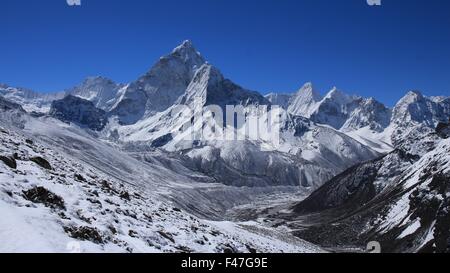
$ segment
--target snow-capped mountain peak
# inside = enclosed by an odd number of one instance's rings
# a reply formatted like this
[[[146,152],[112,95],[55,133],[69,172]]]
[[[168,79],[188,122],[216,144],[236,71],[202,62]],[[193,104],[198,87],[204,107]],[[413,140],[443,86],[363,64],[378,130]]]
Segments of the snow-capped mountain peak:
[[[400,126],[407,126],[413,124],[421,124],[430,127],[435,127],[439,121],[446,121],[450,112],[449,106],[450,104],[448,100],[437,101],[424,96],[418,91],[410,91],[397,103],[393,110],[392,122]]]
[[[184,40],[182,44],[173,49],[171,56],[181,56],[186,62],[190,59],[201,59],[200,62],[204,62],[204,60],[200,52],[198,52],[193,44],[191,40]]]
[[[144,75],[129,85],[118,100],[112,111],[119,119],[122,124],[133,124],[144,118],[165,110],[172,106],[185,91],[197,71],[206,61],[194,47],[191,41],[186,41],[174,49],[170,54],[160,58],[154,66]]]
[[[202,105],[208,105],[215,104],[223,107],[226,105],[242,105],[246,106],[251,104],[264,105],[271,104],[268,100],[258,93],[244,89],[224,77],[220,71],[212,65],[206,63],[199,68],[188,87],[184,96],[180,98],[180,103],[190,105],[196,100],[200,101]]]
[[[410,106],[411,104],[420,103],[426,103],[426,99],[427,100],[422,94],[420,91],[409,91],[409,92],[399,100],[395,107],[398,108],[406,108]]]
[[[423,99],[424,96],[423,95],[420,91],[416,90],[412,90],[408,92],[407,93],[403,98],[401,101],[404,100],[412,99],[416,100],[419,99]]]
[[[320,94],[315,90],[313,83],[309,82],[305,84],[299,90],[296,95],[300,96],[301,95],[302,95],[315,101],[320,101],[322,98]]]
[[[332,100],[336,103],[343,105],[350,103],[356,97],[345,94],[343,91],[342,91],[336,87],[333,87],[326,95],[324,98],[324,100]]]
[[[102,84],[113,83],[115,82],[110,79],[102,76],[88,76],[82,83],[83,85],[87,85]]]
[[[373,98],[363,99],[362,97],[359,101],[359,105],[350,113],[349,117],[344,125],[341,130],[348,132],[349,131],[357,130],[361,128],[369,127],[370,130],[377,132],[381,132],[389,126],[391,117],[391,110]]]
[[[331,91],[329,91],[323,99],[314,107],[313,111],[310,116],[312,120],[318,123],[325,124],[329,125],[336,129],[340,129],[345,123],[347,119],[349,114],[355,108],[357,103],[354,98],[346,94],[334,87]]]
[[[312,83],[308,82],[301,88],[300,88],[298,92],[294,94],[289,103],[288,112],[295,115],[306,117],[310,117],[312,113],[316,107],[318,102],[320,102],[322,99],[321,95],[315,90]]]
[[[66,91],[68,95],[69,94],[87,100],[91,101],[96,107],[107,111],[111,109],[114,104],[116,100],[115,99],[119,90],[123,85],[116,83],[110,79],[100,76],[86,78],[83,82],[76,86]]]
[[[155,72],[159,72],[159,68],[163,68],[158,65],[163,65],[167,62],[175,62],[174,66],[176,65],[186,66],[190,73],[191,78],[195,74],[196,70],[200,68],[206,61],[199,51],[198,52],[193,44],[190,40],[185,40],[184,42],[175,48],[173,50],[169,55],[162,57],[156,65],[152,67],[152,69],[148,72],[151,74]],[[176,67],[168,66],[171,68],[175,68]],[[153,71],[154,68],[157,71]]]

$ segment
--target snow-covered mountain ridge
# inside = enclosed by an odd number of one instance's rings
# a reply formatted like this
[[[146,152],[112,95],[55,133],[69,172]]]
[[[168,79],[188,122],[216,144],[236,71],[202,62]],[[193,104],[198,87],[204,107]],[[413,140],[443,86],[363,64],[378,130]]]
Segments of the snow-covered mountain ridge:
[[[169,54],[159,59],[148,72],[134,81],[127,84],[116,84],[111,80],[101,77],[90,77],[77,86],[58,93],[51,94],[39,93],[21,88],[15,88],[0,84],[0,95],[11,101],[21,104],[26,111],[49,112],[52,101],[60,99],[67,95],[73,95],[93,102],[96,107],[109,112],[109,116],[114,116],[121,125],[132,125],[145,120],[165,111],[181,100],[188,100],[189,95],[187,90],[198,70],[203,66],[204,70],[209,68],[220,77],[223,77],[217,69],[210,65],[196,49],[191,41],[185,41]],[[425,97],[419,91],[409,92],[392,110],[373,98],[366,98],[348,95],[338,89],[334,88],[323,96],[315,89],[312,83],[307,83],[298,91],[292,94],[285,93],[281,94],[275,93],[267,95],[265,99],[255,93],[253,100],[257,97],[258,103],[279,105],[292,115],[306,117],[319,124],[327,125],[348,135],[368,146],[380,152],[389,152],[395,147],[395,139],[399,129],[408,129],[405,125],[410,122],[433,129],[439,121],[444,121],[450,110],[450,97]],[[215,103],[220,104],[230,103],[235,101],[225,101],[231,96],[238,96],[240,88],[230,81],[223,83],[222,89],[232,93],[211,96],[211,92],[207,93],[209,104]]]
[[[323,97],[316,91],[311,83],[306,83],[297,93],[281,95],[281,103],[287,111],[295,115],[306,117],[317,123],[328,125],[350,136],[376,150],[382,152],[392,151],[403,139],[418,132],[432,132],[439,122],[447,122],[450,112],[450,97],[446,96],[436,97],[427,97],[418,91],[410,91],[391,109],[382,104],[374,98],[364,98],[357,96],[350,96],[335,88],[330,91]],[[270,94],[265,97],[274,102],[280,100],[275,94]]]
[[[96,107],[105,110],[110,110],[111,106],[115,103],[115,98],[120,90],[124,85],[114,83],[112,80],[102,77],[89,77],[76,86],[66,90],[54,93],[48,93],[36,92],[28,89],[11,87],[0,83],[0,95],[9,100],[21,104],[27,112],[48,113],[50,110],[51,103],[56,100],[60,100],[69,95],[76,96],[93,102]]]

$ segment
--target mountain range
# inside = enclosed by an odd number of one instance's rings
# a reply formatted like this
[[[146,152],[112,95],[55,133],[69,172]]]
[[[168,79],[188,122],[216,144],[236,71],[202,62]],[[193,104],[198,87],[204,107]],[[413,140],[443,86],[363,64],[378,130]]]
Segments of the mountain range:
[[[185,41],[168,54],[159,59],[148,72],[126,85],[101,77],[90,77],[76,87],[50,94],[0,84],[0,120],[2,139],[0,154],[0,210],[15,217],[0,226],[0,239],[11,233],[20,237],[33,227],[43,227],[27,238],[36,242],[40,251],[62,251],[71,238],[88,251],[171,251],[302,252],[353,249],[363,250],[369,241],[379,241],[386,251],[427,251],[446,252],[449,245],[449,218],[448,209],[450,96],[427,97],[416,91],[409,92],[391,109],[375,99],[349,95],[335,87],[323,96],[308,82],[295,93],[273,93],[266,95],[242,87],[228,79],[199,53],[190,41]],[[197,139],[186,138],[186,132],[216,135],[225,127],[219,122],[230,117],[217,115],[216,111],[226,109],[228,105],[237,106],[244,115],[243,120],[232,125],[237,136],[246,135],[253,122],[250,117],[254,108],[278,109],[278,145],[266,138],[245,138],[233,141],[204,137]],[[8,244],[13,251],[27,250],[21,240],[9,239]],[[274,127],[273,121],[267,113],[261,120],[260,127]],[[206,119],[195,119],[198,113],[206,114]],[[17,221],[20,229],[12,230]],[[42,228],[50,223],[51,229]]]

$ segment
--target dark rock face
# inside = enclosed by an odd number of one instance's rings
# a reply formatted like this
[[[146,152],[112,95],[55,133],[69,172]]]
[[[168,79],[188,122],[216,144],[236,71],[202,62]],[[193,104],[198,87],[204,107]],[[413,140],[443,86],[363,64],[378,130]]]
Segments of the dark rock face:
[[[69,234],[72,238],[81,240],[90,241],[94,243],[100,244],[104,242],[104,241],[98,229],[84,226],[80,227],[66,227],[64,228],[65,232]]]
[[[285,123],[283,129],[282,127],[282,132],[293,130],[295,132],[293,136],[300,137],[301,137],[306,133],[311,130],[311,127],[312,123],[310,120],[303,117],[297,116],[289,116],[289,120]]]
[[[437,125],[436,129],[436,133],[442,138],[446,139],[450,137],[450,119],[448,123],[446,123],[442,122]]]
[[[136,123],[140,119],[144,116],[148,99],[146,93],[142,90],[138,89],[138,90],[127,91],[127,96],[118,103],[116,108],[112,109],[112,110],[109,114],[112,116],[117,116],[121,125],[128,125]],[[131,88],[135,85],[130,85],[130,90]]]
[[[1,96],[0,97],[0,111],[5,111],[18,110],[22,112],[25,112],[25,110],[23,110],[22,106],[16,103],[9,101],[5,99]]]
[[[175,243],[175,241],[172,234],[168,233],[164,231],[158,231],[159,235],[160,235],[164,238],[168,240],[173,243]]]
[[[59,196],[42,187],[35,187],[31,189],[26,191],[23,191],[24,197],[28,200],[35,203],[39,203],[43,204],[48,207],[56,209],[61,209],[65,210],[65,207],[64,200]]]
[[[107,123],[107,113],[103,110],[96,108],[92,102],[70,95],[63,99],[55,101],[52,103],[49,115],[60,120],[64,122],[71,122],[83,127],[86,127],[92,130],[99,131],[103,129]]]
[[[358,164],[348,169],[330,180],[303,201],[293,207],[294,211],[299,214],[313,213],[329,209],[350,210],[354,210],[369,202],[374,198],[390,184],[389,180],[399,175],[410,166],[419,159],[401,150],[397,149],[390,153],[373,160]]]
[[[25,117],[27,113],[23,108],[22,106],[16,103],[10,101],[6,99],[0,95],[0,119],[7,124],[11,125],[18,128],[24,128],[25,118]]]
[[[84,182],[86,182],[86,180],[83,176],[79,174],[75,174],[74,177],[77,181]]]
[[[442,204],[437,214],[436,228],[434,232],[434,239],[436,248],[435,252],[446,253],[450,253],[450,202],[447,198]]]
[[[162,136],[153,141],[151,145],[154,148],[158,148],[163,146],[167,144],[171,141],[173,140],[172,134],[168,134],[163,136]]]
[[[121,198],[125,200],[131,201],[129,200],[131,200],[130,195],[127,191],[122,191],[119,196]]]
[[[332,179],[302,202],[293,208],[296,213],[311,213],[337,207],[348,206],[357,207],[369,201],[376,196],[376,191],[373,183],[377,176],[381,160],[376,160],[358,165],[347,170],[343,173],[337,176]]]
[[[13,158],[15,157],[7,156],[0,156],[0,162],[1,160],[4,164],[13,169],[16,169],[17,168],[17,164],[15,159]]]
[[[35,163],[41,167],[48,170],[52,170],[51,164],[45,159],[41,157],[33,157],[29,160]]]
[[[420,219],[421,226],[431,226],[434,221],[436,222],[433,234],[434,245],[430,247],[429,251],[441,253],[450,253],[450,200],[449,196],[450,190],[450,176],[442,173],[433,174],[430,185],[418,187],[410,196],[410,210],[412,213],[412,219]]]

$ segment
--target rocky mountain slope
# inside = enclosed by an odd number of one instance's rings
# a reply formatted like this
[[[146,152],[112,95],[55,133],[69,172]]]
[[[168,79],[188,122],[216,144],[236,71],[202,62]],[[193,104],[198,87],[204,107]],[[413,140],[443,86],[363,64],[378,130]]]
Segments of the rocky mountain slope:
[[[369,242],[376,241],[381,244],[383,252],[450,252],[450,217],[448,206],[450,175],[450,148],[449,135],[440,135],[435,132],[416,139],[416,145],[401,147],[378,159],[354,166],[329,181],[303,201],[293,206],[289,212],[274,213],[268,217],[281,226],[280,220],[291,229],[292,233],[323,246],[341,249],[364,249]],[[440,127],[450,127],[450,123]],[[407,147],[414,150],[406,150]],[[422,150],[418,151],[419,146]]]

